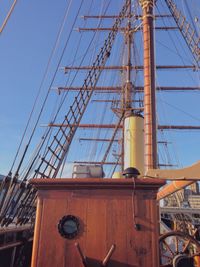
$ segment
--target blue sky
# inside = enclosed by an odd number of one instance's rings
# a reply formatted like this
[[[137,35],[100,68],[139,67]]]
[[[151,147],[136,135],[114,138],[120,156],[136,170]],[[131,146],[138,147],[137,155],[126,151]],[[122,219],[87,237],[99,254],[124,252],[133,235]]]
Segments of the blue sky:
[[[31,1],[19,0],[3,32],[0,36],[0,125],[0,173],[7,173],[14,157],[39,88],[57,35],[65,13],[66,8],[70,1],[64,0],[37,0]],[[161,122],[166,122],[166,116],[168,123],[198,125],[200,116],[199,101],[199,93],[172,96],[168,93],[164,93],[158,96],[159,105],[160,109],[165,109],[165,114],[160,115]],[[194,133],[166,133],[175,144],[175,149],[179,156],[182,165],[187,165],[200,159],[200,155],[199,151],[200,143],[199,131]],[[159,76],[157,82],[162,85],[172,85],[175,80],[178,84],[193,85],[191,80],[188,75],[178,71],[173,76],[163,71]],[[158,50],[156,54],[158,64],[164,58],[168,64],[173,60],[177,64],[182,64],[178,57],[173,59],[174,54],[166,50],[164,55],[159,48],[163,48],[163,44],[167,44],[170,48],[170,37],[164,37],[160,36],[161,45],[157,42]],[[60,52],[67,37],[62,36],[60,44],[62,46],[53,59],[48,76],[42,90],[43,98],[47,90],[51,79],[51,75],[54,71]],[[68,36],[74,16],[81,1],[73,1],[72,8],[75,13],[70,13],[65,24],[64,31]],[[12,0],[2,0],[0,3],[0,22],[2,22],[12,3]],[[66,59],[66,63],[71,61],[71,55],[73,48],[73,43],[71,43],[67,52]],[[192,8],[196,6],[198,11],[200,5],[197,0],[191,0]],[[89,1],[82,7],[82,16],[89,5],[93,1]],[[62,85],[64,78],[61,74],[56,83]],[[116,9],[120,8],[121,0],[116,1]],[[40,123],[47,123],[48,121],[44,115]],[[49,101],[49,106],[51,106],[55,92],[53,92],[52,97]],[[79,20],[75,27],[81,26],[84,22]],[[177,39],[177,45],[181,39],[181,35]],[[195,83],[199,79],[197,73]],[[192,119],[190,115],[194,115],[196,119]],[[186,58],[188,65],[191,60]],[[187,111],[189,115],[179,110]],[[38,134],[39,135],[41,131],[41,126]]]
[[[5,173],[8,169],[12,161],[24,129],[41,81],[51,51],[60,25],[63,18],[66,7],[66,1],[62,0],[56,1],[41,0],[27,1],[19,0],[3,32],[0,36],[0,93],[1,97],[0,104],[0,122],[1,126],[0,135],[0,172]],[[13,1],[6,1],[1,1],[5,9],[1,9],[1,17],[5,16],[8,9],[8,2],[10,5]]]

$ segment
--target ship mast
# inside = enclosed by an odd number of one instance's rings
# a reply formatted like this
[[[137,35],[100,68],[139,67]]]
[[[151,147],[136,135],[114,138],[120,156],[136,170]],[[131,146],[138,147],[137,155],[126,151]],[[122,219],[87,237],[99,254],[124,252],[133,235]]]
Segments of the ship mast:
[[[131,106],[131,99],[132,85],[133,87],[131,80],[131,65],[132,67],[131,60],[131,48],[132,40],[131,23],[131,0],[129,2],[129,3],[128,21],[127,30],[125,33],[125,41],[127,45],[127,67],[126,76],[125,93],[125,101],[124,105],[125,111],[130,110]]]
[[[128,21],[125,33],[125,41],[127,48],[127,54],[126,77],[126,81],[124,86],[123,101],[123,113],[124,117],[123,124],[123,165],[124,171],[129,168],[136,168],[140,174],[144,174],[144,136],[143,138],[144,126],[143,117],[136,113],[132,103],[134,103],[134,95],[132,98],[132,93],[134,93],[133,86],[131,79],[132,64],[131,59],[131,54],[133,34],[132,28],[131,17],[132,12],[131,7],[131,0],[129,0],[128,13]]]
[[[145,137],[144,143],[145,141],[144,147],[145,159],[145,170],[151,169],[157,167],[157,153],[156,122],[156,114],[155,93],[156,89],[155,88],[155,67],[154,44],[154,27],[153,14],[154,0],[139,0],[143,11],[143,31],[144,53],[144,133]]]
[[[154,23],[153,14],[154,0],[139,0],[143,11],[143,31],[144,53],[144,141],[143,139],[141,123],[142,119],[137,116],[134,113],[131,107],[131,93],[132,89],[131,76],[131,46],[132,40],[131,23],[130,19],[131,15],[131,0],[129,3],[129,18],[127,28],[128,33],[126,37],[128,59],[127,66],[127,80],[125,85],[124,104],[125,112],[124,129],[124,170],[128,167],[136,167],[142,175],[144,171],[157,167],[157,144],[156,131],[157,133],[156,124],[156,113],[155,94],[156,90],[155,81],[155,66],[154,43]],[[130,137],[131,141],[129,142],[125,141]],[[143,151],[143,147],[142,142],[144,142],[144,152]],[[140,155],[144,153],[144,158]],[[126,117],[129,120],[126,122]]]

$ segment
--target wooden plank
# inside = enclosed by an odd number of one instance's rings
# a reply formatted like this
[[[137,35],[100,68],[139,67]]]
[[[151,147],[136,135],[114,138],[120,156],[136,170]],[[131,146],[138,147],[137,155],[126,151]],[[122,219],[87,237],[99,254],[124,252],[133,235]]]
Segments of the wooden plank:
[[[57,266],[64,266],[65,245],[65,241],[60,235],[57,229],[58,224],[60,219],[66,211],[63,208],[63,203],[67,209],[67,199],[63,201],[62,199],[48,199],[43,199],[43,212],[40,230],[40,235],[39,242],[40,244],[38,250],[38,258],[37,267],[52,266],[56,267]]]
[[[102,261],[106,253],[106,216],[107,218],[106,206],[107,204],[105,199],[97,196],[95,198],[94,193],[90,198],[88,202],[87,219],[86,223],[87,223],[86,227],[87,227],[86,251],[87,255],[90,259],[90,261],[93,260]]]
[[[126,219],[127,221],[127,201],[126,196],[122,198],[118,197],[109,200],[107,205],[108,207],[107,230],[107,252],[109,248],[110,250],[111,245],[114,244],[116,245],[116,249],[111,259],[112,261],[116,261],[115,264],[117,266],[120,264],[126,264],[127,262],[127,226]]]
[[[31,266],[33,267],[37,267],[38,257],[39,259],[38,254],[40,250],[40,242],[41,226],[42,218],[43,204],[43,200],[40,198],[38,198],[37,203],[36,217],[34,233],[34,239],[33,244],[32,257]]]
[[[87,225],[86,220],[87,216],[86,211],[87,213],[88,198],[88,194],[84,196],[84,200],[83,198],[73,194],[73,192],[72,192],[69,199],[68,200],[68,204],[67,213],[64,215],[68,215],[70,214],[78,218],[80,225],[79,233],[77,237],[75,239],[69,240],[66,239],[65,243],[66,247],[65,252],[65,265],[63,266],[69,267],[67,266],[74,267],[83,266],[82,263],[81,258],[75,245],[78,242],[83,253],[85,254],[85,247],[87,231]]]

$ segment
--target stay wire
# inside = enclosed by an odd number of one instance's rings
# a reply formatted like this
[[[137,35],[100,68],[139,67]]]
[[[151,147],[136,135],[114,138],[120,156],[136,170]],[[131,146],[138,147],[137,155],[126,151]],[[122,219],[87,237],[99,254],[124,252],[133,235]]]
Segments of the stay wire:
[[[55,122],[56,119],[66,99],[67,95],[69,91],[69,89],[67,92],[61,100],[60,105],[58,108],[58,109],[53,119],[52,118],[52,122]],[[79,65],[79,67],[81,66],[84,60],[87,55],[90,48],[93,42],[96,35],[96,33],[94,33],[92,38],[85,52]],[[75,73],[75,74],[69,86],[70,87],[71,87],[78,74],[78,69]],[[107,5],[103,14],[105,14],[107,11],[109,7],[110,3],[110,0]],[[102,21],[102,19],[100,19],[97,27],[99,27]],[[67,159],[66,157],[65,161],[65,163]],[[63,172],[63,168],[62,166],[62,170]],[[48,147],[48,144],[47,145]],[[67,155],[66,156],[67,158]]]
[[[10,9],[7,14],[0,28],[0,35],[2,33],[11,15],[12,14],[14,9],[17,2],[17,0],[14,0],[12,6],[11,5]]]
[[[72,62],[66,66],[74,66],[74,64],[76,60],[79,49],[82,42],[83,33],[81,31],[80,36],[77,42],[76,41],[77,45],[76,50],[74,54]],[[54,109],[52,112],[50,121],[53,122],[55,121],[56,117],[54,114],[56,114],[57,111],[56,107],[56,103]],[[66,98],[69,92],[69,88],[62,96],[60,100],[60,105],[59,103],[58,106],[62,105],[61,103],[63,103],[63,98]],[[66,88],[69,81],[70,81],[71,71],[70,71],[68,75],[67,81],[65,82],[65,86]],[[89,15],[91,10],[91,9],[93,5],[94,0],[92,0],[88,9]],[[86,19],[83,26],[83,29],[86,25]]]
[[[57,66],[57,70],[56,71],[58,70],[62,59],[66,49],[68,43],[72,32],[74,28],[76,21],[81,9],[83,2],[83,0],[82,0],[77,13],[76,16],[76,17],[72,26],[69,37],[68,38],[66,44],[64,48],[59,62]],[[62,106],[63,105],[66,98],[66,93],[64,97],[62,100],[62,102],[59,107],[52,121],[53,122],[55,121],[57,117]],[[95,33],[90,43],[80,64],[81,65],[85,57],[86,56],[91,45],[95,36]],[[42,148],[44,143],[45,143],[45,139],[42,144],[40,149],[34,159],[35,161],[39,155],[40,152]],[[52,80],[52,82],[49,88],[51,88],[57,72],[56,72]],[[71,84],[72,84],[75,79],[76,75],[77,75],[78,71],[77,71]],[[48,132],[46,136],[48,136],[50,132],[50,126]],[[46,145],[46,150],[48,146],[48,141]],[[107,11],[109,4],[106,9]],[[50,140],[50,135],[48,139]],[[43,151],[43,155],[45,152],[45,151]],[[109,3],[110,5],[110,0]],[[26,176],[28,175],[27,173]],[[49,90],[50,92],[50,89]]]
[[[44,101],[40,111],[36,122],[31,135],[29,139],[29,141],[27,145],[19,166],[18,165],[17,171],[19,172],[21,166],[24,159],[25,155],[27,152],[27,146],[31,145],[30,144],[36,129],[40,119],[41,115],[43,111],[50,92],[52,85],[54,81],[60,65],[62,59],[65,52],[66,48],[68,44],[69,38],[68,38],[66,43],[61,54],[59,61],[57,65],[56,70],[54,74],[50,85]],[[55,50],[57,46],[58,40],[60,37],[60,35],[64,26],[65,20],[68,14],[70,7],[71,6],[68,6],[67,11],[64,18],[61,29],[60,29],[56,43],[53,50],[52,55],[54,54],[54,50]],[[81,8],[83,3],[83,0],[82,0],[75,18],[74,21],[73,25],[71,29],[70,36],[76,21]],[[11,204],[11,199],[14,199],[14,196],[10,197],[7,193],[6,198],[8,197],[9,198],[7,202],[8,203],[6,206],[8,205],[9,207]],[[17,178],[18,178],[18,173],[16,172],[10,184],[11,186],[13,181]],[[49,62],[45,73],[47,73],[47,71],[49,67],[50,61]],[[40,91],[41,91],[41,86],[39,90],[39,92],[36,99],[38,99]],[[38,153],[33,162],[36,160],[39,154],[39,151]],[[10,190],[14,190],[12,186],[8,192],[8,194]],[[46,76],[44,76],[44,78],[41,85],[42,85]],[[38,101],[35,101],[34,105],[36,105],[36,102]],[[26,178],[28,175],[28,173],[26,173]],[[45,139],[44,138],[43,143],[45,142]],[[72,2],[72,0],[71,0],[70,5]]]
[[[35,109],[44,83],[48,73],[52,59],[58,46],[62,32],[63,31],[67,16],[68,16],[72,1],[73,0],[71,0],[67,8],[66,9],[65,13],[60,29],[56,38],[56,42],[55,43],[52,51],[49,58],[40,86],[31,111],[30,115],[23,134],[18,148],[12,164],[10,172],[12,172],[13,169],[17,159],[23,142],[25,137],[33,115]],[[43,112],[40,112],[38,118],[34,127],[31,135],[25,149],[23,157],[24,157],[30,144],[34,134],[40,118],[42,113]],[[50,90],[51,87],[49,87],[43,106],[43,108],[47,100]],[[57,74],[58,69],[58,65],[56,71]],[[54,81],[55,76],[55,74],[53,79]]]
[[[91,45],[94,40],[96,33],[94,33],[92,38],[85,52],[81,61],[79,65],[79,67],[81,66],[86,56],[87,55]],[[60,110],[62,107],[66,99],[67,95],[65,93],[65,96],[64,96],[60,105],[57,111],[53,120],[53,122],[55,121],[57,117],[59,112],[60,112]],[[72,81],[71,82],[69,86],[69,87],[72,86],[72,85],[74,81],[77,76],[78,72],[78,69],[75,73],[75,74]],[[106,12],[110,4],[110,0],[109,2],[104,13]],[[97,27],[99,27],[100,23],[101,23],[102,19],[101,19]]]
[[[50,92],[54,81],[60,66],[60,64],[62,60],[66,49],[72,32],[77,19],[81,9],[83,2],[83,0],[82,0],[78,10],[72,26],[70,32],[70,33],[63,49],[58,63],[56,69],[55,73],[54,74],[51,82],[46,96],[41,109],[37,120],[35,125],[33,133],[32,132],[31,139],[32,139],[34,133],[37,127],[41,116],[43,111],[48,98]],[[36,156],[37,158],[41,150],[42,146],[41,144],[41,147]],[[43,145],[44,144],[46,137],[43,141]],[[48,134],[50,131],[49,129]],[[72,0],[71,1],[72,3]],[[30,142],[29,143],[30,145]]]

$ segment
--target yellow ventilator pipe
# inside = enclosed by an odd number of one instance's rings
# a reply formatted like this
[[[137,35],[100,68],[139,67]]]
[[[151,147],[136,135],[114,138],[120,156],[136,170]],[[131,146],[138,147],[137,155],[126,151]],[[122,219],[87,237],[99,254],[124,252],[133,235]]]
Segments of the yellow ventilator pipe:
[[[117,179],[118,179],[125,178],[123,177],[121,172],[114,172],[112,176],[112,178]]]
[[[133,167],[139,170],[140,174],[143,175],[144,173],[144,120],[142,116],[136,115],[130,114],[132,115],[127,116],[124,121],[124,170],[129,167]]]

